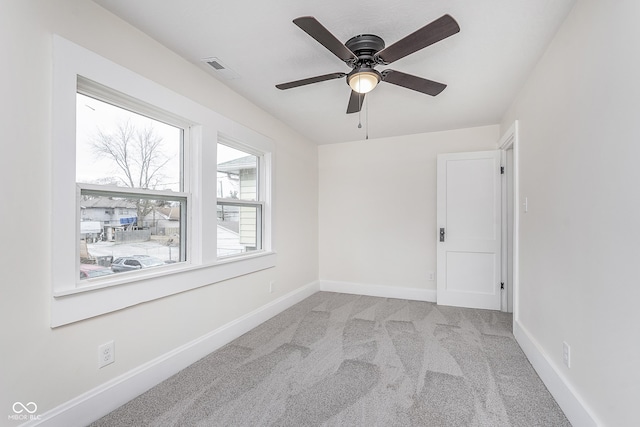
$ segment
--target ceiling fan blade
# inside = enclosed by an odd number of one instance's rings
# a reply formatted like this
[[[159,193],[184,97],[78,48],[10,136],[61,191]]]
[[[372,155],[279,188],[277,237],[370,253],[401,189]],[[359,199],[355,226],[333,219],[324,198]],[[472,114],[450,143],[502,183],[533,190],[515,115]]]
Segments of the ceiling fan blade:
[[[356,55],[341,42],[321,24],[313,17],[309,16],[295,18],[293,22],[304,31],[326,48],[343,61],[348,62],[357,60]]]
[[[365,94],[361,94],[356,92],[352,90],[349,101],[347,110],[347,114],[355,113],[360,111],[364,102]]]
[[[377,53],[376,56],[384,64],[389,64],[417,51],[431,45],[455,34],[459,32],[460,28],[456,21],[449,15],[447,14],[430,23]]]
[[[412,75],[389,69],[382,72],[382,81],[393,84],[433,96],[437,95],[445,89],[447,85]]]
[[[283,90],[311,84],[329,80],[345,77],[346,73],[342,73],[334,73],[313,77],[276,85],[276,88]]]

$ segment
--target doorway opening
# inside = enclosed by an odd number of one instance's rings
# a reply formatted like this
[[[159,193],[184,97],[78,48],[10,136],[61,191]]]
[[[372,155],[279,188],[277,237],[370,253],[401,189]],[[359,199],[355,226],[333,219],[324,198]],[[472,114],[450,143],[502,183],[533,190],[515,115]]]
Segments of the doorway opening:
[[[502,280],[503,285],[501,311],[517,314],[517,296],[518,236],[518,210],[515,206],[519,206],[518,197],[518,145],[517,141],[518,123],[516,120],[499,141],[499,147],[502,152],[502,164],[504,171],[502,182]]]

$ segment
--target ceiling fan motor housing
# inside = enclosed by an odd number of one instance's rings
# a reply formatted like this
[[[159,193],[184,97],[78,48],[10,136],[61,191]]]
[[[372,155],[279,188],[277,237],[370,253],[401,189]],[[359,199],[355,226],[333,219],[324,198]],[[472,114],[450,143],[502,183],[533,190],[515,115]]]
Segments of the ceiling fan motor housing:
[[[364,66],[373,67],[376,65],[374,54],[385,48],[384,40],[378,36],[370,34],[363,34],[350,38],[344,45],[357,56],[357,60],[354,64],[350,64],[355,68]]]
[[[356,60],[351,62],[347,62],[353,69],[346,77],[347,84],[355,91],[361,93],[365,93],[369,91],[381,81],[382,77],[380,73],[373,68],[377,65],[375,55],[379,51],[385,48],[384,40],[378,36],[370,34],[362,34],[351,38],[344,45],[357,56]],[[360,77],[367,80],[366,89],[362,90],[360,84]],[[354,78],[359,80],[352,81]]]

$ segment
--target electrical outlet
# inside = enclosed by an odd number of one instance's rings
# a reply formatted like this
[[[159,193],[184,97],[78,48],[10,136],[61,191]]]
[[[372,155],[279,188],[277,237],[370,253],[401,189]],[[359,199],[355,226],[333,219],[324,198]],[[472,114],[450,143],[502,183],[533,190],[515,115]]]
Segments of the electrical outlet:
[[[434,281],[435,279],[435,273],[432,271],[431,270],[428,274],[428,280],[430,281]]]
[[[113,340],[99,346],[98,349],[98,363],[99,369],[112,363],[114,363],[115,359],[115,349],[114,342]]]
[[[565,365],[570,369],[571,361],[570,346],[567,342],[563,342],[563,361]]]
[[[275,281],[270,281],[269,286],[269,293],[272,293],[274,289]]]

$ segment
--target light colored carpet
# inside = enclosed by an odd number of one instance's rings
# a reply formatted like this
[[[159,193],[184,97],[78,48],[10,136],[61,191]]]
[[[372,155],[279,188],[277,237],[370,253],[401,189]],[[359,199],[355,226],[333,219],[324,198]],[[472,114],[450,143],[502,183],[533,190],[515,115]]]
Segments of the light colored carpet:
[[[204,358],[98,421],[93,426],[439,426],[571,426],[531,366],[512,335],[512,316],[506,313],[440,306],[432,303],[320,292],[294,306]]]

